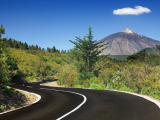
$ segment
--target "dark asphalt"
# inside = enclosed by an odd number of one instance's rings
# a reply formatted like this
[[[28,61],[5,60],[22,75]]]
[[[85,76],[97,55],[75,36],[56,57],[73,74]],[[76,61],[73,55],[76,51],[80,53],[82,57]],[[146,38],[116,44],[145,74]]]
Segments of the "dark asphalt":
[[[76,108],[76,107],[84,101],[84,98],[81,96],[73,93],[58,91],[51,90],[47,90],[47,89],[51,89],[61,90],[74,92],[82,94],[86,96],[87,100],[81,107],[74,112],[63,118],[62,120],[160,120],[160,111],[159,107],[155,104],[143,98],[139,97],[129,94],[125,93],[106,90],[94,90],[90,89],[72,88],[51,87],[47,86],[42,86],[38,84],[44,83],[46,82],[38,82],[40,83],[30,84],[18,84],[8,85],[8,86],[26,91],[35,93],[40,95],[41,97],[40,101],[30,106],[26,107],[13,111],[0,115],[0,120],[55,120]],[[40,89],[41,88],[48,88],[46,89]],[[26,87],[30,86],[34,88]],[[54,80],[49,80],[52,81],[56,81]]]

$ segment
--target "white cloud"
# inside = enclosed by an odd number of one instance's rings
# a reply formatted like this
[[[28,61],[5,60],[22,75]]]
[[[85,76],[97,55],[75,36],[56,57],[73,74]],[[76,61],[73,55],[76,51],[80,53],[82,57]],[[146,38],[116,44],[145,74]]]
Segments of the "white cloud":
[[[135,6],[135,9],[128,7],[129,8],[125,7],[127,8],[118,9],[113,11],[113,14],[120,15],[130,15],[128,14],[134,15],[138,15],[144,13],[144,12],[147,13],[151,12],[151,10],[145,7],[139,6]]]

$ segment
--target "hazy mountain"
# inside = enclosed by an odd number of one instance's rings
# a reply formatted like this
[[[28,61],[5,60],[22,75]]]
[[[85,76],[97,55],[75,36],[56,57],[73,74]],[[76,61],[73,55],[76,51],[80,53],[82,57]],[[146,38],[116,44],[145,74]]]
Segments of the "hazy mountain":
[[[160,41],[152,39],[148,37],[146,37],[127,28],[122,31],[123,32],[117,32],[119,33],[112,34],[94,43],[101,42],[103,41],[104,42],[100,44],[103,44],[110,43],[105,46],[101,48],[103,48],[107,46],[109,46],[101,53],[100,54],[100,55],[104,54],[105,55],[109,54],[114,55],[131,55],[138,52],[138,51],[142,51],[140,50],[147,48],[155,47],[155,45],[160,45]]]

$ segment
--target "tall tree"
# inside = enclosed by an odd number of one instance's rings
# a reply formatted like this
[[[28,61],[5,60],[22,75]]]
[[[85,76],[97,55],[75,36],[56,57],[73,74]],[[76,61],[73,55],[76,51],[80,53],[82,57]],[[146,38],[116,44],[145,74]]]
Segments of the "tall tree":
[[[8,57],[7,59],[8,55],[5,54],[8,53],[9,50],[7,48],[6,39],[1,40],[0,38],[0,58],[4,58],[4,60],[1,59],[0,62],[0,84],[5,85],[7,85],[9,83],[8,78],[10,79],[12,78],[7,77],[10,75],[7,73],[5,73],[1,70],[9,68],[9,66],[6,61],[7,61]]]
[[[28,45],[25,41],[24,48],[26,50],[30,49],[28,47]]]
[[[157,53],[158,53],[159,56],[160,54],[160,45],[155,45]]]
[[[42,51],[45,51],[44,47],[43,49],[42,47]]]
[[[13,47],[15,48],[17,42],[15,41],[11,42],[13,43]]]
[[[38,45],[36,43],[36,52],[38,49]]]
[[[41,51],[41,47],[39,47],[38,50]]]
[[[15,45],[15,49],[16,47],[18,50],[19,46],[17,42]]]
[[[6,40],[7,39],[2,39],[4,40],[0,39],[0,59],[2,57],[3,53],[7,51],[6,47],[7,49]]]
[[[5,41],[6,47],[9,47],[9,42],[6,38],[2,39]]]
[[[23,43],[21,43],[21,41],[18,43],[20,50],[23,50]]]
[[[56,49],[56,52],[60,53],[60,50],[61,49],[57,50],[59,49]]]
[[[61,53],[64,53],[63,49],[62,48]]]
[[[2,35],[1,34],[5,34],[5,30],[2,24],[1,23],[0,31],[0,39]]]
[[[11,37],[8,41],[9,43],[9,47],[12,48],[13,48],[13,44],[11,40]]]
[[[47,47],[47,52],[51,52],[51,48]]]
[[[55,46],[53,46],[52,51],[53,53],[56,52]]]
[[[137,52],[138,61],[141,62],[146,62],[146,60],[148,56],[148,53],[147,55],[145,48],[143,51]]]
[[[83,40],[77,37],[76,36],[78,43],[70,40],[69,41],[76,45],[75,48],[78,52],[74,52],[72,49],[72,55],[76,57],[74,58],[78,61],[77,64],[79,68],[78,69],[81,73],[82,71],[81,72],[81,67],[80,63],[85,65],[86,69],[87,70],[83,70],[83,73],[89,72],[89,74],[85,76],[87,77],[89,75],[88,79],[89,78],[90,80],[92,72],[96,62],[98,60],[98,56],[102,51],[108,47],[108,46],[100,50],[98,49],[104,46],[105,45],[110,44],[108,43],[100,45],[97,45],[102,43],[103,42],[98,42],[94,44],[93,43],[97,41],[92,41],[93,36],[91,34],[91,29],[89,26],[89,34],[87,34],[88,36],[84,36]],[[89,39],[87,41],[85,38],[86,37]],[[79,62],[80,61],[82,62]]]
[[[28,49],[31,50],[31,46],[29,45],[28,44]]]
[[[0,47],[1,49],[0,50],[0,54],[3,54],[2,50],[4,50],[2,49],[6,50],[6,44],[5,46],[6,40],[7,39],[0,39]],[[1,38],[2,35],[1,34],[5,34],[5,30],[2,24],[1,23],[0,32],[0,38]],[[7,37],[8,37],[8,36],[7,35]]]
[[[31,48],[32,50],[36,50],[36,47],[32,44]]]

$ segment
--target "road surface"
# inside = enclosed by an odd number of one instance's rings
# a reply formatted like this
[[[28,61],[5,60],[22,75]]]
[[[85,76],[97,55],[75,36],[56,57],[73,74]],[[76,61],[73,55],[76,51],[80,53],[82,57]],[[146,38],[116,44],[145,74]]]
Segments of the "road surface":
[[[117,120],[160,120],[160,108],[155,104],[143,98],[139,97],[129,94],[126,93],[106,90],[83,89],[81,88],[65,88],[57,87],[41,86],[40,84],[50,81],[56,81],[54,80],[46,80],[45,82],[41,82],[24,84],[17,84],[7,85],[10,87],[23,90],[26,91],[35,93],[41,96],[41,99],[36,103],[32,105],[0,115],[0,120],[62,120]]]

